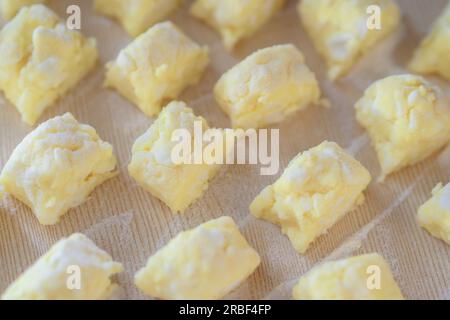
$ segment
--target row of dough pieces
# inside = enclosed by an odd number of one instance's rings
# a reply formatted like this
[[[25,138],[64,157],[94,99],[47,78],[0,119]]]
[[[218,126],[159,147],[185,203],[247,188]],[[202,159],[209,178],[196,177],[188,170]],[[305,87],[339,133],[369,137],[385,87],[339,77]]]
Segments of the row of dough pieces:
[[[9,192],[29,205],[44,225],[54,223],[70,208],[80,204],[97,185],[114,175],[115,159],[112,153],[112,147],[98,138],[93,128],[79,124],[68,114],[43,123],[17,147],[4,169],[0,178]],[[324,143],[317,149],[325,149],[320,156],[294,166],[295,159],[279,180],[272,186],[265,189],[252,205],[252,213],[282,225],[284,231],[290,238],[298,251],[304,252],[311,241],[330,226],[362,199],[362,191],[370,181],[370,175],[361,165],[332,143]],[[408,113],[407,124],[402,117],[390,130],[396,133],[389,149],[398,151],[395,142],[413,138],[417,141],[427,141],[424,150],[402,148],[396,169],[417,162],[449,142],[449,105],[439,91],[419,76],[395,76],[378,82],[368,89],[360,104],[376,108],[375,100],[380,101],[378,109],[388,108],[398,102],[405,108],[399,117]],[[207,182],[214,174],[215,166],[171,168],[161,174],[160,155],[171,146],[163,138],[155,143],[153,138],[184,125],[181,121],[193,122],[196,117],[183,103],[174,102],[164,109],[155,123],[144,136],[137,141],[133,149],[133,158],[129,171],[144,187],[164,201],[175,211],[182,211],[206,189]],[[448,194],[447,187],[442,190],[442,200],[437,202],[442,211],[427,215],[430,232],[448,241],[448,228],[446,223]],[[302,56],[295,47],[289,45],[270,48],[259,51],[231,70],[228,74],[243,67],[252,70],[259,54],[265,55],[272,50],[285,51]],[[330,190],[324,198],[318,193],[311,197],[299,197],[295,203],[285,193],[302,191],[317,186],[317,182]],[[208,178],[200,182],[197,189],[191,190],[177,181],[166,187],[172,177],[197,177],[201,173]],[[353,189],[354,193],[349,194],[338,215],[330,212],[331,203],[340,197],[337,186]],[[309,217],[295,221],[295,209],[304,213],[316,210],[327,222],[321,225],[316,221],[308,221]],[[313,164],[328,158],[333,164],[332,179]],[[323,178],[312,183],[304,174],[314,170],[322,172]],[[377,124],[384,122],[381,127],[373,129],[374,141],[377,133],[388,124],[381,117]],[[302,58],[298,64],[303,76],[306,67]],[[424,135],[423,124],[432,131],[431,136]],[[351,174],[342,179],[344,172],[347,176],[353,166],[356,178]],[[345,163],[341,163],[343,156],[353,159]],[[53,174],[55,168],[62,172],[62,176]],[[42,11],[42,5],[30,8]],[[67,144],[67,149],[61,148],[60,144]],[[80,181],[84,181],[80,187],[75,187]],[[92,159],[94,163],[87,163],[86,159]],[[292,229],[292,222],[299,225]],[[281,216],[287,217],[284,224]],[[62,185],[64,191],[57,192]],[[385,94],[387,87],[392,91]],[[280,217],[275,217],[279,211]],[[174,25],[166,24],[170,28]]]
[[[111,146],[99,139],[93,128],[76,122],[72,115],[66,114],[41,125],[20,144],[3,170],[0,180],[12,194],[31,206],[42,223],[52,221],[55,210],[66,209],[82,202],[96,184],[110,177],[115,164]],[[372,179],[369,172],[355,159],[333,142],[324,142],[318,146],[302,153],[293,159],[280,178],[273,185],[267,186],[249,207],[254,216],[279,224],[297,251],[304,253],[311,243],[347,213],[364,201],[363,191]],[[145,293],[152,297],[167,299],[219,299],[235,288],[255,270],[261,261],[258,253],[250,247],[230,216],[207,222],[192,230],[181,233],[149,259],[146,266],[135,275],[135,283]],[[3,299],[100,299],[109,296],[113,287],[109,278],[123,267],[80,233],[59,242],[5,291]],[[147,133],[136,141],[130,170],[131,174],[155,195],[170,205],[178,205],[178,201],[188,201],[199,196],[206,187],[185,183],[195,181],[204,176],[210,177],[216,166],[175,166],[153,162],[167,150],[166,139],[174,128],[179,127],[181,118],[185,124],[198,119],[184,103],[174,102],[165,108]],[[319,265],[302,277],[293,292],[293,298],[300,299],[401,299],[402,295],[384,259],[376,253]],[[450,244],[450,183],[443,187],[440,183],[433,191],[433,197],[419,209],[418,222],[432,234]],[[82,290],[72,290],[67,287],[67,268],[74,265],[80,267],[82,278]],[[381,289],[368,287],[367,269],[374,266],[379,267]]]
[[[171,23],[154,24],[165,17],[178,6],[181,1],[175,0],[106,0],[95,0],[96,10],[119,19],[130,33],[138,37],[127,47],[120,52],[116,60],[107,64],[106,86],[113,88],[135,104],[148,116],[157,115],[166,102],[177,98],[183,90],[199,81],[209,62],[209,49],[192,41]],[[84,37],[80,32],[69,29],[58,16],[42,5],[27,6],[2,29],[0,36],[0,88],[21,113],[23,121],[31,125],[37,122],[43,111],[74,87],[98,62],[98,53],[96,39]],[[292,47],[291,49],[263,51],[251,56],[237,68],[225,75],[215,88],[215,94],[219,104],[230,117],[234,127],[247,128],[263,127],[282,120],[291,113],[316,102],[320,97],[314,74],[304,65],[304,56]],[[302,0],[299,5],[301,20],[316,48],[328,64],[330,78],[334,79],[347,73],[358,57],[378,43],[398,26],[400,19],[400,10],[392,0],[366,0],[348,1]],[[259,0],[241,1],[197,0],[192,7],[193,14],[209,23],[221,32],[229,48],[258,29],[283,6],[284,0]],[[437,73],[450,80],[450,34],[449,30],[450,4],[438,19],[429,36],[422,42],[408,66],[414,73]],[[381,30],[368,30],[366,8],[371,5],[379,5],[381,9]],[[34,0],[11,1],[2,0],[3,12],[8,19],[24,4],[44,1]]]
[[[220,299],[240,285],[260,265],[260,256],[247,242],[231,217],[224,216],[207,222],[191,230],[182,232],[156,253],[148,259],[146,266],[135,274],[135,285],[150,297],[165,299]],[[98,248],[92,241],[82,234],[75,234],[58,242],[5,291],[1,299],[107,299],[113,294],[117,284],[111,282],[112,276],[124,270],[122,264],[114,261],[106,252]],[[298,300],[321,299],[404,299],[401,291],[395,281],[388,264],[380,254],[372,253],[321,264],[315,267],[301,277],[292,292],[293,298]],[[450,194],[450,184],[443,188],[439,185],[433,192],[435,196],[419,209],[419,221],[432,232],[440,232],[435,227],[433,219],[440,215],[449,215],[450,211],[443,209],[441,204],[446,203],[448,209]],[[76,290],[68,285],[71,275],[68,271],[75,266],[79,268],[79,286]]]

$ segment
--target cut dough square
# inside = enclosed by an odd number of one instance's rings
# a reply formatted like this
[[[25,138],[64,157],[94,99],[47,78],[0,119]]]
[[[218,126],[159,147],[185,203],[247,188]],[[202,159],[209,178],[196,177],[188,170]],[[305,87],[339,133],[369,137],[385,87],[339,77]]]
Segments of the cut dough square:
[[[292,44],[274,46],[257,51],[235,66],[223,75],[216,85],[214,91],[216,100],[231,119],[234,128],[258,128],[282,121],[292,113],[305,108],[312,104],[318,103],[320,99],[320,89],[314,73],[306,66],[303,54]]]
[[[324,233],[348,212],[352,210],[358,205],[362,204],[364,200],[363,192],[371,180],[369,172],[355,159],[346,153],[335,143],[326,141],[318,146],[299,154],[294,158],[281,176],[274,184],[267,187],[255,198],[250,207],[250,211],[255,217],[260,218],[281,226],[282,232],[288,236],[294,247],[299,253],[304,253],[315,239]]]
[[[217,164],[175,163],[171,155],[175,147],[179,142],[172,140],[174,131],[180,129],[186,129],[193,138],[195,134],[195,123],[199,124],[204,132],[209,128],[205,119],[195,116],[192,110],[182,102],[172,102],[161,112],[158,118],[144,135],[137,139],[133,147],[131,163],[128,168],[130,174],[142,187],[161,200],[175,213],[185,211],[193,202],[199,198],[208,187],[208,181],[214,177],[221,166]],[[192,155],[196,152],[192,150]]]
[[[92,300],[107,299],[117,286],[111,282],[111,277],[124,269],[121,264],[112,260],[110,255],[97,247],[94,243],[84,235],[77,233],[61,240],[51,247],[47,253],[39,259],[12,284],[7,289],[2,296],[2,300]]]
[[[435,237],[441,239],[449,245],[450,245],[450,182],[445,186],[438,184],[432,191],[433,197],[419,208],[417,219],[420,226],[424,228]]]
[[[154,255],[150,257],[145,267],[140,270],[135,276],[135,285],[148,295],[155,298],[183,300],[189,299],[202,300],[220,299],[237,287],[243,281],[254,272],[260,263],[260,258],[257,252],[250,246],[242,235],[231,217],[222,217],[203,224],[191,230],[180,233]]]
[[[187,87],[198,83],[209,61],[209,51],[206,46],[201,47],[186,36],[171,21],[157,24],[134,40],[131,44],[120,52],[116,60],[107,64],[107,73],[105,85],[114,89],[138,106],[146,115],[153,116],[159,113],[165,101],[177,98],[180,93]]]
[[[12,19],[22,7],[32,5],[32,4],[43,3],[47,2],[47,0],[0,0],[0,11],[5,19],[8,20]]]
[[[400,19],[400,10],[393,0],[336,0],[332,1],[326,0],[302,0],[299,4],[298,9],[301,19],[303,25],[310,37],[316,49],[325,60],[328,66],[328,75],[330,79],[334,80],[346,74],[360,56],[364,54],[388,35],[398,26]],[[370,15],[368,12],[368,8],[374,5],[380,7],[380,29],[369,29],[368,22]]]
[[[415,73],[428,74],[438,74],[450,81],[450,2],[433,27],[430,33],[422,42],[419,47],[415,52],[412,60],[409,65],[409,69]]]
[[[43,5],[38,4],[28,7],[24,7],[15,18],[5,25],[0,33],[0,90],[4,91],[6,98],[14,104],[22,116],[22,120],[28,124],[33,125],[47,108],[71,89],[95,66],[98,56],[96,40],[92,38],[85,38],[81,33],[68,29],[63,21],[52,11]]]
[[[283,7],[285,0],[229,0],[225,1],[221,0],[196,0],[191,8],[192,15],[206,23],[220,33],[223,39],[225,47],[229,50],[233,49],[238,42],[243,39],[251,36],[257,31],[266,23]]]
[[[381,181],[388,175],[407,166],[415,164],[421,161],[450,142],[450,103],[447,97],[439,88],[434,86],[421,77],[412,75],[398,75],[385,78],[374,83],[365,91],[364,95],[356,104],[356,116],[358,121],[368,132],[375,147],[382,170]]]
[[[129,34],[135,37],[146,31],[150,27],[159,22],[165,19],[181,5],[182,0],[95,0],[94,5],[97,12],[118,20]]]
[[[293,298],[296,300],[403,300],[404,298],[392,274],[389,266],[382,256],[375,254],[368,254],[330,262],[326,262],[314,268],[301,277],[298,283],[293,290]]]
[[[69,112],[64,115],[51,119],[37,127],[34,131],[27,135],[24,139],[15,149],[0,175],[0,182],[8,193],[25,203],[31,208],[41,224],[46,225],[56,224],[59,220],[68,210],[77,206],[84,202],[92,191],[99,185],[115,175],[116,159],[113,154],[113,149],[111,145],[101,140],[94,129],[87,125],[79,124]]]

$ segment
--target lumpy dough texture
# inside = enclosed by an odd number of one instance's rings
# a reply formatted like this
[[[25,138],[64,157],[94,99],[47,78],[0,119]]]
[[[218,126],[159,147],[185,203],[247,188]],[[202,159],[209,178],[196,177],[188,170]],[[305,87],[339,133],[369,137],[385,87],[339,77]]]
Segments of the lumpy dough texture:
[[[0,175],[0,183],[4,186],[6,191],[26,204],[31,208],[41,224],[50,225],[57,223],[62,215],[85,201],[94,188],[115,175],[116,159],[113,154],[113,149],[111,145],[101,140],[94,129],[87,125],[79,124],[71,114],[67,114],[54,118],[40,125],[23,140],[15,149]]]
[[[5,94],[6,98],[14,104],[22,116],[22,120],[28,124],[33,125],[47,108],[71,89],[95,66],[98,56],[96,40],[92,38],[85,38],[81,33],[68,29],[63,21],[53,12],[42,5],[39,4],[23,8],[16,17],[4,26],[0,33],[0,88]]]
[[[319,102],[320,98],[320,89],[314,73],[306,66],[303,54],[293,45],[288,44],[270,47],[257,51],[232,68],[223,75],[216,85],[214,91],[216,100],[222,108],[230,117],[233,127],[238,128],[258,128],[282,121],[292,113]]]
[[[113,88],[135,104],[148,116],[153,116],[158,114],[166,100],[175,99],[186,87],[198,83],[209,61],[209,49],[205,46],[200,46],[185,35],[171,21],[157,24],[134,40],[131,44],[120,52],[116,60],[107,64],[106,86]]]
[[[260,263],[260,258],[258,254],[247,242],[231,217],[222,217],[203,224],[191,230],[180,233],[164,247],[149,259],[145,267],[136,274],[135,279],[136,286],[151,297],[166,299],[220,299],[234,289],[252,273]]]
[[[6,20],[9,20],[15,16],[19,11],[22,7],[32,5],[32,4],[43,3],[47,2],[47,0],[0,0],[0,10],[3,16]]]
[[[329,69],[328,74],[329,78],[333,80],[346,74],[356,61],[361,56],[372,48],[395,29],[399,23],[400,19],[400,10],[393,0],[303,0],[299,2],[298,10],[300,14],[301,22],[309,35],[317,51],[324,57]],[[369,29],[368,25],[369,15],[367,10],[371,6],[376,6],[381,9],[380,14],[380,29]]]
[[[415,164],[429,156],[450,142],[450,102],[442,91],[421,77],[412,75],[396,75],[377,81],[366,90],[363,97],[356,104],[356,116],[358,121],[368,132],[375,147],[382,170],[380,179],[383,180],[385,176],[407,166]]]
[[[298,283],[293,290],[293,298],[297,300],[403,300],[404,298],[392,274],[389,266],[382,256],[378,254],[367,254],[359,256],[324,263],[314,268],[301,277]]]
[[[14,283],[10,285],[2,296],[2,300],[91,300],[108,299],[116,285],[111,282],[111,277],[123,270],[122,264],[112,260],[111,256],[99,248],[83,234],[74,234],[69,237],[62,239],[52,246],[48,252],[38,260],[17,279]],[[72,282],[70,277],[79,274],[80,282]],[[69,283],[75,286],[70,288]],[[79,283],[79,288],[76,287]]]
[[[129,34],[135,37],[144,32],[150,27],[166,18],[181,5],[182,0],[95,0],[95,7],[96,11],[118,20]]]
[[[419,47],[415,52],[412,60],[409,65],[410,70],[417,73],[426,74],[438,74],[450,81],[450,3],[446,8],[433,27],[430,33],[422,42]]]
[[[264,219],[281,226],[283,233],[287,235],[298,252],[304,253],[315,239],[326,231],[348,212],[364,201],[363,193],[371,179],[369,172],[355,159],[343,151],[336,143],[326,141],[321,144],[296,156],[290,163],[279,179],[272,185],[268,186],[255,198],[250,207],[251,213],[258,218]]]
[[[191,8],[191,13],[196,17],[202,20],[220,33],[226,48],[232,50],[239,41],[252,35],[257,31],[267,22],[283,7],[285,0],[196,0]]]
[[[441,239],[449,245],[450,245],[450,182],[445,186],[438,184],[432,191],[433,197],[419,208],[417,220],[420,226],[426,229],[431,234],[437,238]]]
[[[179,142],[171,140],[175,130],[183,129],[190,133],[192,147],[193,145],[195,122],[204,132],[209,128],[205,118],[196,116],[191,109],[187,107],[185,103],[175,101],[166,106],[160,114],[158,118],[146,132],[136,140],[132,152],[132,159],[128,168],[130,175],[145,189],[168,205],[174,213],[184,212],[193,202],[199,198],[208,187],[208,181],[214,177],[220,168],[220,164],[194,163],[177,163],[172,157],[172,152]],[[194,151],[191,147],[192,161]]]

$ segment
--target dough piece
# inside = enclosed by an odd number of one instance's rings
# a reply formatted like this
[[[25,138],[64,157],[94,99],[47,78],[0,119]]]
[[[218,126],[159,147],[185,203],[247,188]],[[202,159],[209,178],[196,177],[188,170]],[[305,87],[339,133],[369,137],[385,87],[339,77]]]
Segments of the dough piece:
[[[85,201],[94,188],[115,175],[116,159],[113,154],[113,149],[111,145],[101,140],[94,129],[87,125],[79,124],[69,112],[64,115],[54,118],[40,125],[23,140],[15,149],[0,175],[0,182],[8,193],[25,203],[31,208],[41,224],[46,225],[56,224],[62,216],[70,209],[76,207]]]
[[[274,46],[257,51],[235,66],[223,75],[216,85],[214,91],[216,100],[231,119],[234,128],[255,128],[264,127],[283,120],[294,112],[305,108],[312,104],[318,103],[320,99],[320,88],[313,72],[306,66],[303,54],[292,44]]]
[[[155,298],[184,300],[191,299],[205,300],[220,299],[237,287],[243,281],[260,265],[260,258],[258,254],[247,242],[240,232],[237,226],[231,217],[222,217],[203,224],[191,230],[180,233],[164,247],[154,255],[150,257],[145,267],[140,270],[135,276],[136,286],[148,295]]]
[[[404,298],[392,274],[389,266],[381,255],[374,253],[349,258],[331,262],[327,262],[315,267],[300,278],[298,283],[293,290],[293,298],[297,300],[403,300]]]
[[[159,113],[165,101],[174,99],[187,87],[198,83],[209,61],[209,51],[206,46],[201,47],[186,36],[171,22],[158,23],[134,40],[131,44],[119,53],[117,60],[107,64],[106,86],[116,89],[118,92],[138,106],[146,115],[153,116]]]
[[[355,159],[346,153],[336,143],[326,141],[318,146],[297,155],[291,162],[280,178],[274,184],[267,187],[256,197],[250,207],[251,213],[256,217],[280,225],[283,233],[287,235],[298,252],[304,253],[315,239],[324,233],[348,212],[364,202],[363,190],[368,186],[371,179],[369,172]]]
[[[441,239],[449,245],[450,245],[450,182],[445,187],[441,184],[439,184],[432,190],[433,197],[419,208],[417,219],[420,226],[424,228],[435,237]]]
[[[52,11],[43,5],[38,4],[23,8],[16,17],[4,26],[0,33],[0,90],[4,91],[6,98],[14,104],[22,116],[22,120],[28,124],[33,125],[45,110],[59,98],[63,96],[79,82],[97,63],[98,55],[95,38],[85,38],[81,33],[68,29],[63,21]]]
[[[388,175],[407,166],[415,164],[421,161],[450,142],[450,102],[443,92],[421,77],[412,75],[398,75],[385,78],[374,83],[365,91],[364,95],[356,104],[356,116],[358,121],[368,132],[375,147],[382,170],[381,181]]]
[[[120,273],[123,269],[121,264],[112,260],[111,256],[99,248],[83,234],[76,233],[67,238],[62,239],[52,246],[48,252],[39,259],[12,284],[7,289],[2,296],[2,300],[94,300],[107,299],[117,285],[112,283],[110,278],[115,274]]]
[[[239,41],[243,39],[251,36],[273,17],[285,5],[285,0],[229,0],[225,1],[221,0],[196,0],[191,8],[192,15],[206,23],[221,34],[225,46],[228,50],[232,50]]]
[[[139,184],[153,195],[163,201],[174,213],[183,212],[196,200],[200,197],[208,187],[208,181],[214,177],[221,166],[218,164],[194,163],[194,146],[191,146],[191,163],[177,163],[171,156],[180,141],[172,141],[174,131],[182,128],[188,130],[193,140],[195,135],[195,122],[204,133],[208,128],[207,120],[194,115],[193,111],[182,102],[172,102],[161,112],[158,118],[144,135],[137,139],[133,147],[131,163],[128,168],[130,174]]]
[[[393,0],[355,0],[351,1],[347,0],[302,0],[299,4],[298,9],[301,19],[303,25],[310,37],[316,49],[323,57],[328,66],[328,76],[332,81],[346,74],[358,59],[361,56],[371,49],[384,38],[396,29],[400,20],[400,10]],[[368,29],[368,23],[371,16],[368,12],[368,8],[375,5],[381,9],[380,24],[380,29]]]
[[[100,13],[118,20],[129,34],[135,37],[146,31],[150,27],[166,18],[180,6],[183,0],[95,0],[95,10]]]
[[[409,69],[415,73],[428,74],[438,74],[450,81],[450,2],[449,4],[435,24],[430,33],[422,42],[419,47],[415,52],[412,60],[409,65]]]
[[[19,11],[22,7],[32,5],[32,4],[43,3],[47,2],[47,0],[0,0],[0,10],[5,20],[9,20],[13,18]]]

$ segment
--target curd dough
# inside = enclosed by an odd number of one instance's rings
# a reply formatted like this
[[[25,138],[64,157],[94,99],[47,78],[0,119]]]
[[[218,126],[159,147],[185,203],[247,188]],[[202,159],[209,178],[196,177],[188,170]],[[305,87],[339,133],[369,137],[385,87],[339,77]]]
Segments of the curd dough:
[[[87,125],[79,124],[69,112],[64,115],[54,118],[42,124],[29,134],[25,138],[15,149],[0,175],[0,182],[8,193],[25,203],[31,208],[41,224],[46,225],[56,224],[67,211],[83,203],[94,188],[115,175],[116,160],[113,154],[113,147],[99,138],[94,128]]]
[[[123,269],[121,264],[112,260],[111,256],[99,248],[89,239],[85,235],[77,233],[61,240],[51,247],[49,251],[38,260],[11,285],[7,289],[2,296],[2,300],[94,300],[107,299],[117,285],[112,283],[110,278],[115,274],[120,273]],[[74,278],[80,275],[79,282]]]
[[[79,82],[96,64],[98,56],[95,38],[86,39],[81,33],[68,29],[63,21],[52,11],[43,5],[38,4],[28,7],[24,7],[14,19],[4,26],[0,33],[0,90],[4,91],[6,98],[14,104],[20,113],[24,122],[31,125],[35,123],[46,108],[51,105]]]
[[[134,40],[130,45],[119,53],[117,60],[107,64],[107,73],[105,85],[114,88],[121,94],[138,106],[147,116],[153,116],[159,113],[163,104],[167,100],[175,99],[186,87],[197,84],[209,62],[209,51],[206,46],[201,47],[186,36],[171,22],[158,23]]]
[[[285,5],[285,0],[196,0],[191,8],[192,15],[203,21],[220,33],[223,39],[225,47],[229,50],[233,49],[239,41],[252,35],[257,31],[277,13]]]
[[[325,60],[328,66],[328,75],[330,79],[334,80],[346,74],[359,57],[363,55],[390,33],[398,26],[400,19],[400,10],[393,0],[301,0],[298,8],[302,23],[310,37],[316,49]],[[368,21],[371,16],[368,12],[368,7],[374,5],[378,6],[381,10],[381,20],[380,29],[368,29]]]
[[[267,187],[255,198],[250,207],[250,211],[255,217],[263,219],[281,226],[282,232],[288,236],[296,250],[301,253],[305,252],[314,239],[323,234],[342,217],[364,201],[363,191],[368,185],[371,179],[369,172],[355,159],[343,151],[336,143],[326,141],[318,146],[297,155],[291,162],[280,178],[274,184]]]
[[[374,253],[349,258],[331,262],[327,262],[315,267],[300,278],[298,283],[293,290],[293,298],[296,300],[403,300],[404,298],[400,289],[394,279],[389,266],[381,255]]]
[[[420,226],[424,228],[434,236],[441,239],[449,245],[450,245],[450,182],[445,187],[441,184],[437,185],[432,192],[433,196],[432,198],[419,208],[417,220]]]
[[[32,5],[32,4],[43,3],[47,2],[47,0],[0,0],[0,10],[5,20],[9,20],[13,18],[22,7]]]
[[[155,24],[163,20],[179,7],[183,0],[95,0],[95,10],[100,13],[118,20],[129,34],[135,37],[142,33]]]
[[[368,132],[375,147],[382,170],[381,181],[389,174],[407,166],[412,165],[424,159],[450,142],[450,102],[443,92],[421,77],[412,75],[398,75],[385,78],[374,83],[365,91],[364,95],[356,104],[356,116],[358,121]]]
[[[237,226],[231,217],[222,217],[203,224],[191,230],[180,233],[164,247],[149,259],[145,267],[135,275],[136,286],[148,295],[155,298],[184,300],[188,299],[203,300],[220,299],[233,290],[252,273],[260,263],[260,258],[258,254],[247,242],[240,232]]]
[[[137,139],[132,150],[132,158],[128,168],[130,174],[139,184],[153,195],[163,201],[174,213],[183,212],[197,199],[201,196],[208,187],[208,182],[217,174],[220,164],[197,164],[175,163],[171,157],[174,147],[180,142],[172,141],[172,136],[175,130],[186,129],[194,140],[194,121],[200,123],[203,131],[208,130],[208,125],[205,119],[195,116],[192,110],[182,102],[172,102],[162,110],[158,118],[144,135]]]
[[[304,55],[293,45],[288,44],[274,46],[257,51],[235,66],[223,75],[216,85],[214,91],[216,100],[231,119],[234,128],[257,128],[266,126],[283,120],[294,112],[305,108],[312,104],[318,103],[320,99],[320,89],[315,76],[305,64]]]
[[[435,24],[430,33],[422,42],[416,51],[412,60],[409,65],[410,70],[417,73],[428,74],[438,74],[450,81],[450,2],[449,4]]]

